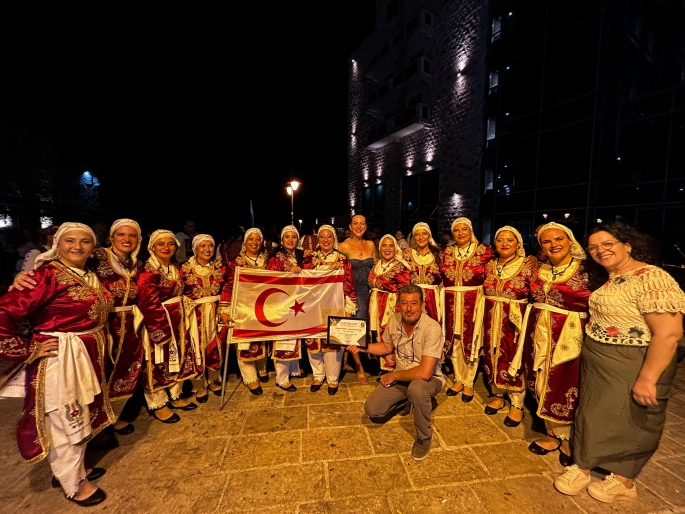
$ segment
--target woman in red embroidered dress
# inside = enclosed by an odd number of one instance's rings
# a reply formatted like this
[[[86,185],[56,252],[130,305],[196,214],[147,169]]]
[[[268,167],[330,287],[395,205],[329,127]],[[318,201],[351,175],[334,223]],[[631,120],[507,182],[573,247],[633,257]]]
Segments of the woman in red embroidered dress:
[[[583,264],[586,255],[569,228],[553,222],[543,226],[538,233],[539,242],[548,259],[534,268],[531,279],[531,302],[526,309],[516,355],[510,369],[511,373],[519,371],[523,360],[528,390],[538,401],[537,415],[545,421],[547,435],[529,445],[529,451],[541,456],[559,449],[559,462],[566,467],[573,463],[570,444],[572,427],[578,400],[578,394],[580,366],[579,358],[582,345],[590,295],[588,276]]]
[[[387,233],[379,241],[380,258],[374,265],[368,277],[368,281],[370,293],[369,306],[369,315],[372,334],[376,342],[379,340],[391,315],[399,311],[399,305],[397,305],[397,293],[401,287],[410,283],[410,266],[403,258],[402,251],[394,237]],[[395,369],[395,355],[393,353],[388,355],[380,357],[380,364],[381,372],[391,371]]]
[[[275,341],[272,358],[274,359],[276,374],[276,385],[286,391],[293,392],[297,390],[296,386],[290,382],[290,377],[303,377],[307,376],[300,371],[299,361],[301,354],[301,344],[299,340]],[[266,270],[288,272],[296,274],[302,270],[304,252],[296,248],[299,240],[299,233],[294,226],[290,225],[283,228],[281,232],[281,243],[271,252],[267,262]]]
[[[403,257],[410,267],[410,282],[417,285],[423,289],[424,301],[424,307],[428,316],[440,323],[442,319],[442,309],[440,303],[442,280],[440,269],[442,260],[441,249],[432,237],[431,230],[428,224],[421,222],[413,226],[412,237],[415,247],[410,247],[403,250]]]
[[[34,463],[48,456],[54,474],[53,484],[61,485],[67,498],[82,506],[96,505],[106,499],[105,493],[88,481],[104,474],[104,470],[96,468],[87,474],[84,466],[85,442],[115,421],[109,401],[104,371],[105,350],[107,337],[107,316],[112,307],[112,297],[101,285],[96,275],[85,266],[94,249],[96,238],[91,228],[79,223],[63,223],[55,235],[52,248],[36,258],[36,287],[27,291],[12,290],[0,298],[0,356],[15,363],[0,380],[0,391],[13,388],[13,384],[5,387],[12,376],[23,378],[24,411],[16,429],[20,452],[24,459]],[[26,338],[26,321],[30,327],[33,339]]]
[[[267,256],[263,249],[263,236],[259,228],[250,228],[245,233],[241,251],[237,257],[228,263],[227,278],[222,291],[220,314],[222,322],[227,326],[234,326],[234,321],[230,316],[230,310],[235,272],[236,267],[244,267],[262,269],[266,267]],[[268,343],[265,341],[245,343],[250,347],[243,349],[238,348],[238,365],[244,382],[252,394],[261,395],[263,391],[259,382],[268,382],[268,375],[266,369],[266,358],[268,354]]]
[[[345,298],[345,315],[352,316],[357,309],[355,282],[351,264],[348,258],[337,249],[338,245],[335,230],[331,225],[322,225],[319,229],[317,235],[317,248],[315,252],[304,258],[303,269],[326,270],[343,269],[343,290]],[[306,339],[309,359],[313,372],[313,381],[310,387],[310,392],[318,392],[326,379],[328,383],[328,395],[335,395],[338,390],[338,383],[342,366],[343,348],[339,345],[329,345],[325,338]]]
[[[526,387],[525,378],[521,369],[513,375],[509,375],[509,369],[516,352],[518,339],[522,326],[522,321],[529,295],[531,274],[533,266],[524,261],[525,255],[522,238],[518,230],[510,226],[504,226],[497,231],[494,238],[497,258],[487,263],[484,285],[485,303],[484,334],[484,369],[493,392],[494,399],[487,404],[484,410],[485,414],[493,415],[506,406],[505,394],[509,397],[510,409],[504,421],[505,426],[517,427],[523,419],[523,405]]]
[[[207,403],[210,389],[215,395],[221,395],[221,364],[225,350],[225,331],[218,331],[217,314],[221,294],[226,275],[226,268],[221,262],[214,259],[215,251],[215,242],[212,236],[207,234],[198,234],[193,237],[192,242],[193,257],[181,265],[180,271],[184,286],[184,297],[193,301],[195,305],[195,324],[191,319],[190,335],[197,355],[202,358],[198,366],[199,377],[193,380],[193,389],[196,393],[197,403]]]
[[[184,285],[174,257],[179,244],[173,232],[166,230],[156,230],[150,237],[148,248],[150,256],[138,278],[138,306],[143,316],[144,324],[141,339],[145,352],[147,367],[147,381],[144,393],[148,407],[155,418],[165,423],[174,423],[179,421],[180,417],[169,409],[192,410],[197,408],[196,404],[181,398],[183,380],[195,378],[198,374],[197,357],[190,341],[187,328],[186,311],[182,296]]]
[[[446,336],[445,357],[451,359],[454,368],[455,382],[445,393],[449,396],[455,396],[462,392],[462,401],[469,402],[473,399],[473,386],[478,368],[479,354],[482,343],[482,328],[484,309],[483,285],[487,263],[494,258],[494,252],[491,246],[480,244],[474,235],[470,220],[462,217],[454,220],[451,227],[455,243],[444,250],[441,272],[443,281],[442,300],[443,312],[443,329]]]
[[[109,234],[111,247],[99,247],[94,250],[94,256],[97,261],[95,271],[102,286],[110,292],[114,298],[114,310],[109,314],[108,325],[111,342],[108,346],[108,353],[105,363],[106,376],[108,380],[109,396],[117,421],[113,426],[113,431],[123,436],[134,431],[133,424],[119,419],[127,400],[133,395],[142,368],[143,350],[139,340],[138,331],[141,318],[136,306],[138,293],[136,282],[139,270],[144,266],[137,259],[142,240],[141,229],[136,221],[129,219],[119,219],[112,224]],[[35,275],[33,271],[19,273],[12,284],[17,290],[32,289],[36,284]],[[107,439],[105,435],[102,447],[106,447]],[[90,447],[98,441],[91,441]]]

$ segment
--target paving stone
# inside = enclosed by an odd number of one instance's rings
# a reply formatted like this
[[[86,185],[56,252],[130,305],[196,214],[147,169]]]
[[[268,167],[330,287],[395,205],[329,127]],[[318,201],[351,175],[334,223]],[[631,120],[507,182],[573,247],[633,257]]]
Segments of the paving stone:
[[[357,426],[361,424],[369,424],[371,423],[364,412],[363,406],[363,402],[356,401],[352,402],[314,405],[309,406],[309,428],[317,428],[339,426]]]
[[[339,500],[330,500],[318,502],[310,504],[300,504],[298,510],[298,514],[340,514],[344,513],[367,514],[390,514],[396,511],[391,510],[387,500],[383,494],[379,496],[359,496],[354,498]]]
[[[315,429],[309,429],[302,443],[302,462],[340,459],[367,456],[371,453],[371,447],[364,427],[339,427]]]
[[[447,446],[459,446],[469,444],[488,443],[505,441],[509,439],[489,418],[489,416],[484,415],[482,416],[470,416],[443,418],[437,418],[433,420],[433,426]]]
[[[672,504],[679,507],[685,507],[685,481],[682,474],[677,476],[670,473],[656,461],[649,461],[641,471],[637,478],[638,484],[638,495],[641,496],[642,487],[639,485],[644,485],[656,494],[666,499]],[[678,471],[677,467],[674,471]],[[678,470],[682,473],[682,469]]]
[[[295,463],[300,461],[303,432],[287,431],[275,432],[266,436],[262,434],[242,436],[235,436],[230,438],[221,466],[222,470],[231,471],[261,467],[272,466],[286,462]]]
[[[406,514],[459,513],[480,514],[487,514],[488,512],[481,503],[471,488],[467,484],[457,486],[443,486],[413,491],[406,491],[388,495],[393,514],[399,512]]]
[[[403,491],[412,488],[399,455],[383,456],[350,460],[330,461],[327,465],[330,498],[334,499],[345,498],[362,492],[375,491],[379,490],[379,484],[382,484],[382,490],[384,494],[397,490]]]
[[[347,390],[348,386],[344,384],[339,384],[339,390],[336,395],[332,396],[328,394],[326,382],[321,389],[315,393],[311,393],[308,386],[293,393],[287,393],[284,403],[285,407],[292,406],[297,406],[323,404],[329,404],[349,402],[350,398]]]
[[[447,485],[462,482],[485,479],[489,477],[489,473],[478,460],[473,452],[468,448],[461,448],[452,450],[431,451],[425,460],[417,462],[411,459],[409,454],[403,455],[407,471],[414,486],[418,488],[434,485]]]
[[[544,473],[550,471],[550,467],[544,460],[528,451],[527,443],[519,441],[512,441],[499,444],[473,446],[472,450],[484,465],[492,476],[498,478],[503,478],[508,476],[524,474]]]
[[[307,428],[307,407],[289,407],[291,408],[273,409],[264,409],[248,412],[245,417],[245,421],[243,429],[243,434],[245,435],[283,430],[293,430]]]
[[[546,514],[563,512],[567,513],[581,513],[582,511],[574,502],[571,497],[563,495],[555,490],[549,477],[537,476],[528,476],[497,480],[491,480],[470,484],[480,502],[488,512],[497,513],[533,513]]]

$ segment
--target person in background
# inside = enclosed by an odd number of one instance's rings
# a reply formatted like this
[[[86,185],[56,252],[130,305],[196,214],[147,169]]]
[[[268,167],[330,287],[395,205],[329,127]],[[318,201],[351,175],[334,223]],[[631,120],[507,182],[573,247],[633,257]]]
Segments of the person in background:
[[[21,291],[15,288],[0,298],[0,356],[14,363],[0,379],[0,391],[14,375],[22,378],[24,389],[24,409],[18,425],[17,436],[20,453],[26,461],[39,461],[47,456],[53,472],[53,486],[62,487],[66,498],[80,506],[92,506],[103,502],[107,495],[91,482],[105,473],[103,468],[85,469],[84,461],[87,441],[116,420],[107,395],[107,384],[103,366],[107,341],[107,319],[113,303],[111,294],[102,287],[95,273],[86,264],[95,248],[96,235],[91,228],[81,223],[63,223],[55,234],[52,248],[36,258],[35,288]],[[28,337],[24,326],[27,321],[30,328]]]
[[[365,217],[359,213],[352,217],[350,225],[351,236],[349,240],[343,241],[338,248],[349,260],[351,264],[355,281],[355,289],[358,309],[355,314],[355,318],[369,318],[368,307],[369,297],[368,276],[376,260],[376,249],[374,243],[366,238],[367,226]],[[352,354],[355,368],[350,368],[347,359],[347,350],[344,349],[343,365],[346,371],[354,371],[360,383],[369,384],[358,352]]]
[[[402,231],[398,230],[399,231],[396,231],[395,237],[400,248],[403,250],[407,249],[409,246]]]
[[[35,260],[38,255],[47,251],[52,247],[53,237],[59,227],[56,225],[52,225],[39,231],[39,239],[37,247],[28,251],[25,255],[21,267],[20,271],[29,271],[34,269],[35,265]]]
[[[174,234],[179,244],[175,257],[178,264],[182,264],[188,260],[193,255],[192,242],[193,237],[196,235],[196,224],[193,219],[187,218],[183,225],[183,230]]]
[[[603,284],[589,296],[589,318],[580,357],[580,388],[573,449],[575,463],[554,480],[555,488],[566,495],[575,495],[586,489],[589,495],[599,501],[607,503],[622,500],[636,500],[638,496],[635,479],[657,449],[664,429],[668,398],[676,371],[676,349],[678,340],[683,334],[683,315],[685,311],[685,295],[673,278],[657,265],[658,248],[653,240],[629,226],[617,224],[606,224],[593,227],[586,239],[586,248],[594,262],[601,267]],[[601,482],[592,482],[590,474],[591,468],[600,468],[610,473]]]

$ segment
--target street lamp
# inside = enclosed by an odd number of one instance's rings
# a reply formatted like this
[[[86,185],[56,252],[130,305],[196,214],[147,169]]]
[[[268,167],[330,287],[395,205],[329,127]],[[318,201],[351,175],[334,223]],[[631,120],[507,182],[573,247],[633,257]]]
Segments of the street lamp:
[[[291,199],[291,225],[295,226],[294,225],[294,195],[295,191],[299,188],[300,183],[294,180],[289,182],[286,188],[287,192]]]
[[[302,224],[303,220],[301,219],[297,220],[299,221],[300,229],[300,233],[302,230]]]

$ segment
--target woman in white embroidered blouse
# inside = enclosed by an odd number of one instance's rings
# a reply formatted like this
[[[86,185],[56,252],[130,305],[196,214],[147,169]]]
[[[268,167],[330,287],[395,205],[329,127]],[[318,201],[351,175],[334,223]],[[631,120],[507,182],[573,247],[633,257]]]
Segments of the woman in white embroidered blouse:
[[[638,499],[634,480],[658,447],[664,426],[668,394],[675,374],[677,341],[683,335],[683,314],[685,310],[685,295],[673,278],[663,270],[650,264],[656,252],[650,238],[628,226],[617,224],[595,226],[587,238],[587,249],[592,259],[602,267],[608,278],[604,284],[592,293],[589,300],[590,319],[586,327],[586,336],[581,355],[580,401],[575,422],[574,465],[567,468],[554,482],[555,488],[564,494],[577,495],[586,488],[589,495],[602,502]],[[589,471],[593,468],[601,468],[610,472],[601,482],[592,482]]]

